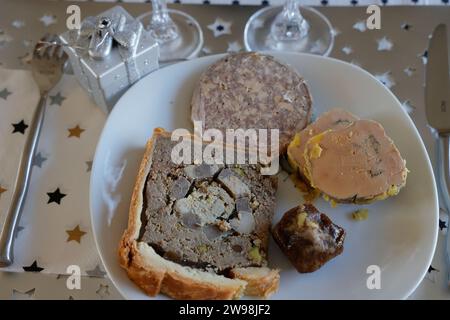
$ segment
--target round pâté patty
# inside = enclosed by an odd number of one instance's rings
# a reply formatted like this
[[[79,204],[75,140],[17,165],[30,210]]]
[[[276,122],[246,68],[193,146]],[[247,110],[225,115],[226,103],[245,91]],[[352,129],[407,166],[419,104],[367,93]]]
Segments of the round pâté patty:
[[[218,129],[225,133],[227,129],[279,129],[279,140],[280,152],[284,153],[290,141],[296,133],[306,127],[310,119],[312,106],[312,100],[305,80],[292,68],[277,61],[274,57],[251,52],[246,52],[229,55],[210,66],[201,76],[193,96],[191,105],[192,109],[191,117],[192,121],[202,121],[203,130],[210,129]]]

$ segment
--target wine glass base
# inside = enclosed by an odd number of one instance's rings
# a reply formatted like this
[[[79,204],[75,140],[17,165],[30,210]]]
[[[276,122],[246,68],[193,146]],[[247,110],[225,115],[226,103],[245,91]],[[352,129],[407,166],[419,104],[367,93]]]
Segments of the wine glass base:
[[[267,7],[258,11],[251,16],[245,27],[244,34],[244,43],[247,51],[272,51],[299,52],[316,54],[325,56],[329,55],[333,47],[334,41],[334,37],[331,24],[325,16],[315,9],[307,7],[300,7],[300,11],[303,17],[307,22],[309,26],[309,30],[306,36],[298,40],[277,41],[270,36],[270,32],[272,24],[276,17],[281,11],[283,7]]]
[[[179,37],[174,40],[159,43],[160,56],[159,61],[163,63],[166,62],[193,58],[197,57],[203,46],[203,35],[201,27],[194,18],[184,12],[172,9],[168,9],[168,13],[175,24],[177,25],[179,33]],[[137,18],[143,25],[146,30],[149,30],[150,19],[152,14],[151,10],[150,12],[143,14]]]

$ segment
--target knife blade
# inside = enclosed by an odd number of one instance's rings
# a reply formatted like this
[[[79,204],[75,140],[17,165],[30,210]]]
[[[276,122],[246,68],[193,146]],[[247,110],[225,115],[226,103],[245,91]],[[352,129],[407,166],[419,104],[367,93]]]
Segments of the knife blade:
[[[426,68],[426,88],[425,92],[426,112],[428,122],[430,126],[437,130],[439,134],[439,141],[437,150],[437,176],[438,184],[443,202],[442,205],[450,216],[450,111],[450,77],[447,35],[447,30],[446,25],[440,24],[435,29],[429,42],[428,55],[428,60]],[[447,233],[446,250],[448,285],[450,285],[450,232],[447,227]]]
[[[447,41],[447,34],[446,25],[440,24],[435,29],[430,40],[428,52],[428,60],[426,68],[426,90],[425,94],[426,104],[426,113],[429,124],[440,133],[450,133],[450,86],[449,67]]]

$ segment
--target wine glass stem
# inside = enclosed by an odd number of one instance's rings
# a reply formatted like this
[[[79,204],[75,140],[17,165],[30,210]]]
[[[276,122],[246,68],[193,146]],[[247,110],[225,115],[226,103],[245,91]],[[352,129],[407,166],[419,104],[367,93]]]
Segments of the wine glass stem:
[[[271,28],[271,34],[274,39],[278,41],[299,40],[307,35],[309,29],[309,25],[306,21],[301,14],[299,5],[298,0],[286,0],[285,4],[280,14],[276,17],[274,22]]]
[[[297,0],[287,0],[284,6],[283,11],[285,11],[287,16],[290,18],[292,17],[292,18],[300,16],[301,17],[300,11],[299,9],[299,5]]]
[[[151,23],[157,24],[168,23],[166,22],[170,20],[170,18],[167,12],[167,5],[165,1],[163,0],[151,0],[152,4],[152,10]]]
[[[166,2],[165,0],[151,0],[152,4],[152,13],[150,23],[150,30],[154,38],[160,43],[171,41],[179,37],[179,32],[177,27],[169,15]]]

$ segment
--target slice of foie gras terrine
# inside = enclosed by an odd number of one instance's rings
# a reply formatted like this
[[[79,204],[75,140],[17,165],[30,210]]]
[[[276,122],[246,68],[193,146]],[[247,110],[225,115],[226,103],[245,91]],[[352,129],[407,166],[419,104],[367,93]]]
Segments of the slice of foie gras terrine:
[[[327,130],[343,128],[350,125],[355,121],[360,119],[358,117],[343,109],[338,108],[334,108],[320,115],[314,122],[310,124],[303,130],[297,133],[294,138],[290,143],[287,150],[287,154],[289,163],[300,176],[304,179],[303,169],[305,166],[304,153],[305,147],[309,139]]]
[[[304,152],[304,174],[311,186],[323,193],[324,198],[332,203],[338,202],[349,203],[367,203],[396,195],[406,183],[407,173],[406,163],[392,140],[387,136],[383,127],[378,122],[370,120],[359,120],[354,122],[349,126],[335,130],[329,130],[316,135],[307,142]]]

